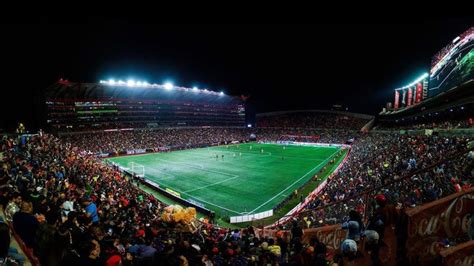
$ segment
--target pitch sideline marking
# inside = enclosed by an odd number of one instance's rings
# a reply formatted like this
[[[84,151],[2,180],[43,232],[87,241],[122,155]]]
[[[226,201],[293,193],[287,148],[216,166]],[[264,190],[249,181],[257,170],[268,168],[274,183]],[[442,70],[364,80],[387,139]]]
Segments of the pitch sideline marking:
[[[333,155],[337,153],[340,150],[336,150],[332,155],[322,162],[315,167],[313,168],[304,175],[291,184],[283,190],[265,202],[248,213],[253,213],[257,210],[271,201],[280,195],[291,187],[309,174],[324,163],[333,157]]]
[[[186,192],[183,192],[178,190],[173,187],[173,190],[177,191],[179,193],[187,195],[204,203],[209,204],[224,210],[232,212],[237,214],[242,215],[243,213],[230,209],[227,208],[213,203],[207,201],[195,196],[190,194]],[[160,170],[153,167],[152,167],[149,166],[144,168],[149,168],[160,171]],[[240,176],[238,176],[233,177],[236,178]],[[177,176],[172,175],[175,177]]]

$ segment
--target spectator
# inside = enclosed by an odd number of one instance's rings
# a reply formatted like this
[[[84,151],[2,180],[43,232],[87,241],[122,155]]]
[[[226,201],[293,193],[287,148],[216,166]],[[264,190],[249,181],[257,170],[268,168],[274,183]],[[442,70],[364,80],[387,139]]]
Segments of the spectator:
[[[21,205],[20,211],[13,215],[13,226],[15,231],[20,237],[27,247],[33,248],[35,243],[36,230],[38,229],[39,223],[36,217],[32,213],[33,210],[32,203],[27,201],[23,201]]]
[[[84,198],[82,201],[82,203],[85,207],[86,217],[91,219],[92,223],[95,225],[97,225],[99,221],[98,213],[97,212],[97,208],[90,198]]]
[[[21,193],[15,192],[12,196],[5,209],[5,217],[7,222],[12,222],[13,216],[16,213],[20,210],[20,206],[22,202],[22,198],[20,194]]]
[[[360,215],[357,211],[353,210],[352,209],[349,213],[349,221],[346,222],[342,224],[342,229],[348,229],[348,234],[347,238],[359,242],[360,238],[361,231],[363,230],[363,225],[362,220]]]

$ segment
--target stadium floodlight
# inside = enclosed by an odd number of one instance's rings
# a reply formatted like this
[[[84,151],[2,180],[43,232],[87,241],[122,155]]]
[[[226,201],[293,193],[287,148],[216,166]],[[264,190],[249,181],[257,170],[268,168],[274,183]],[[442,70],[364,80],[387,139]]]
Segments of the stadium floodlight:
[[[144,85],[142,86],[149,86],[151,85],[147,82],[145,80],[142,84]]]
[[[115,80],[113,79],[109,79],[108,84],[113,85],[115,85]]]
[[[430,75],[428,73],[424,73],[424,74],[408,85],[402,87],[395,90],[401,90],[412,87],[413,86],[417,84],[422,81]]]
[[[195,92],[198,92],[198,88],[197,87],[193,87],[193,89],[191,89]]]
[[[142,86],[142,83],[143,82],[139,81],[135,84],[138,86]]]
[[[118,82],[119,85],[125,85],[126,83],[124,81],[120,80]]]
[[[164,84],[164,88],[167,90],[172,90],[173,88],[173,84],[169,82],[168,82]]]
[[[222,91],[218,94],[221,96],[225,95],[224,94],[224,92]]]
[[[128,80],[127,82],[127,86],[135,86],[135,84],[136,84],[134,80]]]
[[[250,124],[248,124],[247,127],[250,128],[253,126]]]
[[[103,84],[104,83],[108,83],[106,81],[102,80],[100,80],[99,83]]]

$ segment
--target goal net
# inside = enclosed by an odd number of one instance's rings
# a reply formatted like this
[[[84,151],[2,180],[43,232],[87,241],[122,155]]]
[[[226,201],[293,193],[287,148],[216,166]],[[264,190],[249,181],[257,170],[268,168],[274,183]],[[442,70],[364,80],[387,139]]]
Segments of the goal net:
[[[128,167],[132,173],[139,177],[144,177],[145,175],[145,169],[143,165],[134,162],[130,162],[128,165]]]

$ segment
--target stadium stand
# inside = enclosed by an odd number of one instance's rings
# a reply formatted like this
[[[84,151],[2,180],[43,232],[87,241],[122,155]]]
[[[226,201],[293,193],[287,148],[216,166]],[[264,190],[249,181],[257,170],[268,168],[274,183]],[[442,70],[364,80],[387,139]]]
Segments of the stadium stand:
[[[260,128],[276,127],[287,128],[314,128],[337,129],[360,129],[373,118],[372,116],[347,112],[320,110],[296,110],[294,111],[289,111],[262,113],[257,115],[257,126]]]
[[[472,69],[472,27],[434,57],[430,79],[435,86],[429,97],[399,109],[385,110],[376,117],[346,112],[315,110],[299,110],[257,114],[256,128],[244,128],[244,108],[241,99],[214,92],[165,85],[129,84],[137,90],[127,90],[123,84],[113,82],[77,83],[61,80],[47,89],[48,126],[56,135],[43,133],[26,136],[21,129],[14,135],[5,135],[0,140],[0,204],[5,222],[0,222],[2,237],[0,259],[23,260],[18,255],[4,251],[10,247],[5,232],[10,231],[28,259],[24,265],[221,265],[348,265],[473,265],[474,257],[474,167]],[[118,167],[100,159],[104,157],[202,147],[253,140],[264,142],[296,142],[330,144],[347,144],[348,150],[338,167],[307,196],[295,190],[293,196],[301,199],[292,210],[277,221],[265,224],[264,220],[240,228],[220,227],[211,217],[198,219],[195,209],[170,205],[142,189],[146,179],[128,174]],[[144,87],[159,87],[161,90],[149,90]],[[313,179],[322,178],[316,174]]]
[[[57,245],[54,249],[66,252],[65,259],[85,261],[73,254],[86,255],[89,264],[100,246],[101,254],[100,259],[109,259],[118,254],[123,261],[130,259],[138,265],[147,265],[145,261],[155,261],[165,256],[178,262],[183,255],[188,262],[208,259],[216,263],[220,260],[226,262],[240,260],[277,261],[312,260],[321,259],[321,247],[307,255],[309,246],[293,235],[287,244],[283,239],[278,239],[276,245],[272,239],[259,238],[253,239],[251,235],[258,236],[257,232],[251,233],[251,228],[237,231],[220,229],[208,223],[199,225],[195,229],[171,228],[159,216],[165,207],[164,203],[138,189],[133,182],[111,167],[103,164],[94,156],[81,153],[82,149],[72,149],[75,139],[67,138],[63,140],[47,134],[33,137],[22,146],[11,139],[4,139],[2,143],[4,154],[2,176],[5,181],[13,186],[2,190],[15,190],[21,192],[25,199],[33,201],[33,208],[49,237],[42,237],[44,242],[36,243],[33,251],[44,265],[55,265],[48,259],[59,259],[53,255],[44,253],[44,246],[56,241],[64,244],[64,234],[71,234],[72,244]],[[357,137],[348,160],[339,171],[327,184],[320,195],[310,202],[287,228],[292,230],[294,235],[298,235],[296,228],[320,227],[324,225],[338,224],[347,220],[352,209],[366,214],[360,216],[366,221],[377,208],[369,208],[372,195],[381,195],[390,205],[410,208],[438,199],[455,192],[468,190],[472,183],[472,155],[466,152],[467,138],[462,137],[418,136],[373,133],[365,134],[360,133]],[[96,204],[98,224],[81,211],[87,208],[86,204]],[[263,136],[281,138],[283,130],[263,129]],[[174,135],[187,139],[189,134],[187,129],[180,129]],[[340,142],[348,137],[345,131],[341,131]],[[177,237],[174,230],[183,230],[187,232]],[[66,217],[63,210],[76,210]],[[238,245],[237,239],[246,241],[243,247]],[[364,191],[367,196],[361,201],[359,197]],[[232,130],[226,129],[227,134],[232,137]],[[212,132],[220,137],[223,131]],[[366,193],[367,188],[372,188],[370,195]],[[87,238],[100,240],[90,242]],[[234,134],[241,136],[238,129]],[[251,249],[251,244],[258,249]],[[149,227],[145,221],[150,221]],[[458,156],[448,160],[452,156]]]

